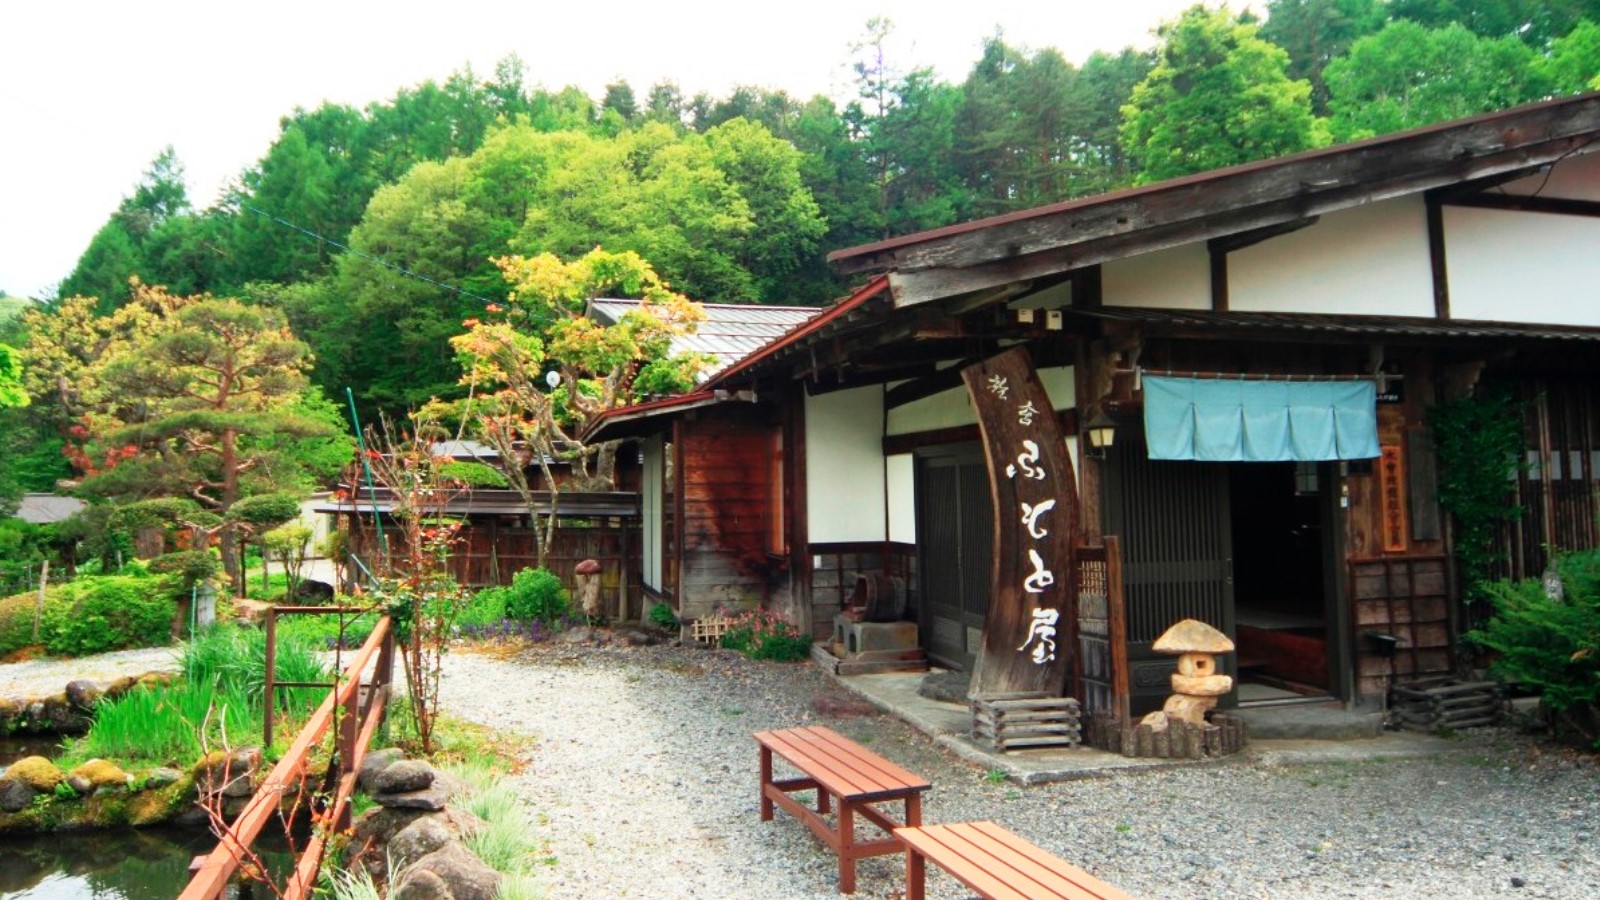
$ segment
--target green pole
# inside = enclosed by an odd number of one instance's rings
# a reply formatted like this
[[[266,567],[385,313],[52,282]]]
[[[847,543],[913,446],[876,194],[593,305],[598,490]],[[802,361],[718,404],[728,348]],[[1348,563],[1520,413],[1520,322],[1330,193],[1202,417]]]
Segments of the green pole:
[[[367,448],[364,441],[364,436],[354,402],[352,389],[347,386],[346,393],[352,421],[356,434],[366,481],[373,507],[375,525],[381,552],[387,557],[388,551],[386,538],[381,521],[381,515],[377,508],[373,478],[367,455]]]

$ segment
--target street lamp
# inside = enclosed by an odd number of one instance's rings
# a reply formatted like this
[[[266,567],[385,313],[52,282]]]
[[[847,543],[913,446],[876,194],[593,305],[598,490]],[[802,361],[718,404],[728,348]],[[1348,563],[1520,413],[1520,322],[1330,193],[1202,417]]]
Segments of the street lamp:
[[[1089,444],[1089,455],[1098,459],[1104,459],[1114,443],[1115,435],[1115,424],[1102,408],[1087,424],[1085,430]]]

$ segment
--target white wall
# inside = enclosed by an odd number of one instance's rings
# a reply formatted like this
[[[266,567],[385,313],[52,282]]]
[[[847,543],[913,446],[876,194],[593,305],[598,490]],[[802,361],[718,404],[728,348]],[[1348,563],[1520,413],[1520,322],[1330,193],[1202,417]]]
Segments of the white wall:
[[[641,442],[643,451],[641,504],[643,541],[642,552],[642,579],[645,585],[658,591],[662,589],[662,552],[663,542],[662,527],[663,495],[661,490],[664,460],[664,443],[658,436]]]
[[[1558,164],[1546,175],[1542,173],[1508,183],[1498,190],[1508,193],[1600,201],[1600,152],[1592,152],[1586,155],[1568,158]]]
[[[1443,212],[1451,314],[1453,318],[1571,325],[1600,326],[1600,219],[1551,214],[1447,207]]]
[[[1144,307],[1164,309],[1209,309],[1211,305],[1209,255],[1204,241],[1114,261],[1102,266],[1102,303],[1107,306]]]
[[[805,417],[808,542],[883,541],[887,535],[885,469],[882,444],[883,430],[883,387],[876,386],[806,397]]]
[[[1325,215],[1315,225],[1228,254],[1228,309],[1243,312],[1275,312],[1432,317],[1434,306],[1425,206],[1419,195],[1354,207]]]
[[[889,521],[889,540],[902,543],[916,543],[914,457],[910,454],[896,454],[885,459]]]
[[[965,386],[961,385],[937,394],[890,410],[887,418],[886,435],[901,435],[976,424],[976,414]],[[1041,369],[1037,371],[1055,409],[1060,410],[1071,409],[1075,404],[1075,383],[1072,366]]]

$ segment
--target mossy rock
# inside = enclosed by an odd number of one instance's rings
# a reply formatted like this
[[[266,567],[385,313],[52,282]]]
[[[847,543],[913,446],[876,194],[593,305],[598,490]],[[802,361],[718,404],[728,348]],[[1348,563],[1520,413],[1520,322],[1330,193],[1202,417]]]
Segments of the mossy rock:
[[[176,781],[159,788],[136,792],[120,789],[102,790],[85,797],[65,798],[52,794],[41,794],[37,802],[15,813],[0,812],[0,835],[55,832],[74,829],[156,825],[170,822],[195,806],[195,777],[186,773]]]
[[[9,780],[19,780],[40,793],[51,792],[66,779],[66,775],[53,763],[43,756],[31,756],[18,761],[8,768],[4,777]]]
[[[101,759],[91,759],[71,771],[68,778],[81,778],[87,781],[89,785],[95,789],[116,786],[125,786],[130,780],[129,774],[114,763]]]

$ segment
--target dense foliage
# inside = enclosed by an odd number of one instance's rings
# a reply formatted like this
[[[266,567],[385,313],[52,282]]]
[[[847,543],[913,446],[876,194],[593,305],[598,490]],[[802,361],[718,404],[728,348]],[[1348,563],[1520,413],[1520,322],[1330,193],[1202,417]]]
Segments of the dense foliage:
[[[37,592],[28,592],[0,600],[0,658],[32,645],[42,646],[49,654],[60,656],[84,656],[116,650],[165,645],[170,641],[180,606],[181,580],[173,576],[116,575],[80,578],[48,589],[42,611],[37,608]],[[35,636],[36,613],[39,630]]]
[[[1499,526],[1520,517],[1524,510],[1509,497],[1513,485],[1510,480],[1524,463],[1523,416],[1508,387],[1489,385],[1477,393],[1432,406],[1428,419],[1439,460],[1439,502],[1455,521],[1454,549],[1461,562],[1461,581],[1469,600],[1478,592],[1477,584],[1487,579],[1496,556],[1494,541]]]
[[[517,572],[513,577],[511,585],[505,589],[505,617],[521,621],[536,621],[548,626],[561,621],[571,610],[569,593],[555,574],[544,568],[528,568]]]
[[[737,651],[751,659],[786,662],[806,659],[810,655],[811,637],[800,633],[794,625],[771,611],[756,609],[741,614],[734,619],[720,639],[720,646]]]
[[[1479,628],[1466,635],[1471,642],[1495,653],[1490,669],[1501,678],[1535,688],[1555,718],[1557,730],[1600,749],[1600,550],[1562,556],[1556,563],[1562,591],[1554,597],[1542,580],[1502,581],[1487,586],[1486,592],[1494,614]]]

